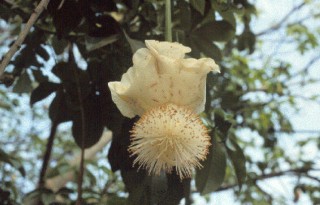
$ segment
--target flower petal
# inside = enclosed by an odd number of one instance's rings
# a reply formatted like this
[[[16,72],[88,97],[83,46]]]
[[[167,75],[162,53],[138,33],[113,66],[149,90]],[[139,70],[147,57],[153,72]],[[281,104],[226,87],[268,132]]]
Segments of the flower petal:
[[[178,43],[161,42],[152,40],[146,41],[147,48],[138,49],[133,58],[133,65],[122,77],[120,82],[110,82],[109,86],[112,93],[112,98],[123,115],[131,118],[137,115],[141,116],[145,112],[156,106],[168,103],[173,103],[180,106],[187,106],[198,114],[204,110],[206,90],[206,75],[211,71],[220,71],[218,66],[211,58],[202,58],[198,60],[193,58],[183,59],[185,53],[190,51],[190,48],[184,46]]]
[[[185,54],[191,52],[191,49],[188,47],[182,45],[182,44],[175,42],[176,43],[166,42],[161,42],[154,40],[146,40],[145,42],[147,47],[151,52],[154,55],[161,55],[165,56],[169,58],[176,59],[180,59],[184,58]]]

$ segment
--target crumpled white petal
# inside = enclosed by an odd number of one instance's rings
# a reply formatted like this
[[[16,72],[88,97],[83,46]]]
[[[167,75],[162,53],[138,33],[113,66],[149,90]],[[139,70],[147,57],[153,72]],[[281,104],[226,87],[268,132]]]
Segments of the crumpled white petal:
[[[133,55],[133,65],[122,77],[121,82],[109,82],[108,86],[110,88],[113,100],[122,114],[127,117],[132,118],[137,115],[141,116],[145,112],[156,106],[168,103],[171,103],[182,106],[187,106],[196,113],[204,111],[205,97],[206,75],[211,71],[219,72],[219,67],[211,58],[202,58],[198,60],[193,58],[184,59],[185,54],[192,50],[178,43],[162,42],[151,40],[145,41],[147,48],[140,49]]]

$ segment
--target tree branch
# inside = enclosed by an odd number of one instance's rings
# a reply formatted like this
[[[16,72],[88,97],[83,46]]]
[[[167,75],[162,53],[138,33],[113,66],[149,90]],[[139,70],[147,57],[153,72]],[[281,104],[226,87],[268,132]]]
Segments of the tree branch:
[[[259,176],[252,178],[248,179],[254,182],[265,180],[271,178],[278,177],[291,174],[296,175],[302,176],[318,181],[320,184],[320,179],[313,177],[309,175],[308,174],[309,171],[320,171],[319,169],[306,168],[302,167],[302,168],[291,169],[283,171],[276,172],[268,174],[263,174]],[[223,185],[215,192],[218,192],[228,190],[234,188],[239,185],[236,183],[232,184],[229,184]]]
[[[14,44],[12,45],[10,49],[4,57],[0,65],[0,82],[3,78],[3,75],[6,67],[10,61],[13,56],[17,51],[18,50],[25,39],[31,28],[38,18],[39,16],[47,6],[50,0],[41,0],[41,1],[35,9],[25,26],[23,30],[22,30]]]

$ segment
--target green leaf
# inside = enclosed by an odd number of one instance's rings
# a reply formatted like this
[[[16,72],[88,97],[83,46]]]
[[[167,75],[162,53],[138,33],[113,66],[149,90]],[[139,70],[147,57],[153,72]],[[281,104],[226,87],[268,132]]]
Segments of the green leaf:
[[[46,176],[47,179],[55,177],[59,175],[62,175],[72,170],[72,168],[69,163],[63,162],[64,163],[59,163],[58,165],[51,169],[47,171]]]
[[[189,198],[188,194],[190,193],[190,184],[191,180],[189,179],[185,179],[181,180],[179,176],[177,175],[176,171],[171,172],[173,173],[167,174],[167,191],[165,195],[165,198],[157,204],[161,204],[172,205],[178,205],[182,198],[184,197]]]
[[[71,82],[74,81],[74,75],[71,69],[71,67],[69,63],[63,62],[58,62],[52,69],[52,73],[56,75],[58,77],[63,81],[67,81]]]
[[[58,90],[60,91],[57,91],[56,96],[51,103],[49,109],[49,116],[52,122],[55,122],[60,123],[70,121],[72,118],[73,114],[69,108],[66,100],[65,94],[62,90]]]
[[[242,51],[246,49],[250,50],[249,51],[249,54],[252,54],[254,52],[255,48],[256,38],[254,34],[250,31],[244,31],[238,38],[237,46],[238,50]]]
[[[0,150],[0,161],[10,164],[11,166],[18,170],[23,177],[25,177],[26,173],[24,167],[23,167],[21,162],[17,159],[7,154],[6,152],[1,149]]]
[[[238,10],[234,8],[227,4],[223,3],[218,3],[217,1],[213,0],[211,2],[211,4],[212,8],[218,12],[221,16],[222,18],[228,22],[235,28],[236,28],[236,20],[234,15]]]
[[[36,53],[42,57],[45,61],[48,61],[50,57],[48,53],[45,48],[40,45],[36,48]]]
[[[179,9],[179,13],[178,17],[177,17],[180,22],[179,27],[179,29],[181,29],[189,32],[191,27],[191,13],[189,4],[186,1],[182,0],[177,2],[177,6]]]
[[[151,176],[151,186],[150,184],[151,190],[151,200],[152,204],[158,204],[162,202],[166,199],[167,188],[168,188],[167,184],[168,182],[165,173],[162,173],[158,176]]]
[[[119,36],[120,35],[115,34],[107,37],[94,37],[86,36],[85,41],[86,48],[89,52],[103,47],[107,45],[111,44],[118,40]]]
[[[228,156],[231,161],[235,171],[236,175],[238,181],[239,189],[241,189],[243,183],[245,182],[246,178],[246,168],[245,164],[246,160],[242,149],[241,148],[233,138],[228,138],[227,141],[226,145],[226,149],[228,154]]]
[[[222,136],[222,139],[226,139],[228,132],[229,129],[231,128],[232,124],[228,119],[228,118],[225,113],[222,109],[215,109],[214,114],[214,119],[215,125],[221,132],[224,136]]]
[[[44,75],[42,71],[40,69],[38,70],[32,70],[33,77],[34,77],[36,81],[40,83],[45,82],[49,81],[48,80],[48,76]]]
[[[150,196],[150,190],[149,186],[147,186],[149,183],[150,177],[148,177],[146,172],[142,171],[138,171],[134,169],[130,169],[132,170],[123,170],[121,171],[121,175],[125,184],[126,188],[129,193],[128,201],[128,205],[140,205],[142,204],[147,205],[151,205]]]
[[[59,55],[63,53],[68,44],[68,42],[66,40],[62,39],[59,40],[55,35],[52,39],[52,46],[56,54]]]
[[[194,9],[195,9],[203,15],[205,10],[205,0],[190,0],[190,3]]]
[[[58,84],[50,82],[42,82],[44,83],[40,83],[38,87],[32,91],[30,101],[31,106],[35,103],[42,100],[47,97],[51,94],[59,89],[60,85],[61,84]]]
[[[57,33],[58,39],[60,39],[68,34],[68,33],[79,25],[82,19],[83,15],[82,11],[81,13],[81,8],[80,1],[64,1],[64,2],[60,8],[60,5],[61,1],[57,0],[53,0],[48,3],[47,9],[49,13],[53,18],[53,23],[56,29]]]
[[[191,33],[195,36],[195,37],[200,39],[201,38],[205,39],[208,41],[227,41],[231,40],[234,36],[235,34],[235,30],[233,26],[228,22],[224,20],[220,21],[216,21],[204,24]]]
[[[87,148],[92,146],[98,142],[102,134],[104,128],[103,109],[104,109],[101,103],[103,99],[98,95],[93,94],[87,98],[83,103],[84,115],[84,123],[83,122],[82,115],[79,111],[73,115],[73,120],[72,133],[76,143],[79,147],[83,148]],[[84,128],[83,127],[84,124]]]
[[[24,93],[28,93],[32,91],[32,82],[27,72],[24,72],[19,78],[13,88],[13,92],[20,94]]]
[[[127,205],[127,201],[126,198],[117,196],[115,195],[110,195],[112,196],[108,197],[107,204],[105,205]]]
[[[216,140],[218,139],[216,131],[215,130],[211,132],[212,138],[212,144],[210,148],[210,151],[205,161],[202,163],[203,167],[203,168],[198,170],[197,169],[195,181],[196,179],[196,186],[198,191],[203,195],[207,194],[214,191],[218,189],[222,183],[224,179],[226,171],[226,154],[223,146]]]
[[[126,40],[127,40],[131,48],[132,53],[135,53],[138,49],[146,47],[145,46],[145,44],[141,41],[133,39],[128,36],[126,32],[124,32]]]
[[[193,38],[193,45],[195,45],[198,49],[201,52],[205,54],[205,56],[212,58],[217,62],[221,61],[222,57],[222,55],[221,51],[218,46],[217,46],[213,43],[210,41],[206,41],[206,39],[200,38],[197,39]]]
[[[51,205],[55,200],[55,195],[51,190],[45,189],[44,189],[41,194],[41,199],[44,205]]]

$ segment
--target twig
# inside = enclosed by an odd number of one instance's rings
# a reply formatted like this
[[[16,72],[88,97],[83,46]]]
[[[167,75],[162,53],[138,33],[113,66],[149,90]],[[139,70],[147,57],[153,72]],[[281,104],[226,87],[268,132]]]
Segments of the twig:
[[[35,9],[31,16],[30,17],[23,30],[22,30],[14,44],[12,45],[10,49],[4,57],[0,65],[0,80],[1,80],[6,67],[10,61],[13,56],[17,51],[18,50],[25,39],[31,28],[38,18],[39,16],[47,6],[50,0],[41,0],[41,1]]]
[[[310,171],[320,171],[319,169],[307,168],[302,167],[302,168],[291,169],[283,171],[276,172],[268,174],[265,174],[249,179],[254,182],[268,179],[270,178],[279,177],[290,174],[296,175],[300,175],[303,174],[302,176],[310,178],[310,176],[306,174]],[[221,186],[216,192],[228,190],[234,188],[239,185],[236,183],[232,184],[229,184]]]
[[[44,187],[45,180],[45,176],[48,166],[52,150],[54,139],[58,124],[57,122],[53,122],[51,128],[50,134],[48,140],[48,144],[47,142],[45,154],[43,158],[42,167],[40,173],[38,185],[39,189],[40,188]]]
[[[296,77],[304,73],[308,73],[308,72],[312,66],[320,60],[320,55],[316,55],[318,56],[315,56],[311,59],[310,60],[303,68],[295,73],[293,73],[290,77],[291,79]]]
[[[269,33],[270,32],[280,28],[289,18],[290,16],[300,9],[305,5],[305,2],[302,2],[302,3],[295,7],[290,11],[276,24],[270,28],[267,29],[256,34],[256,36],[261,36]]]

